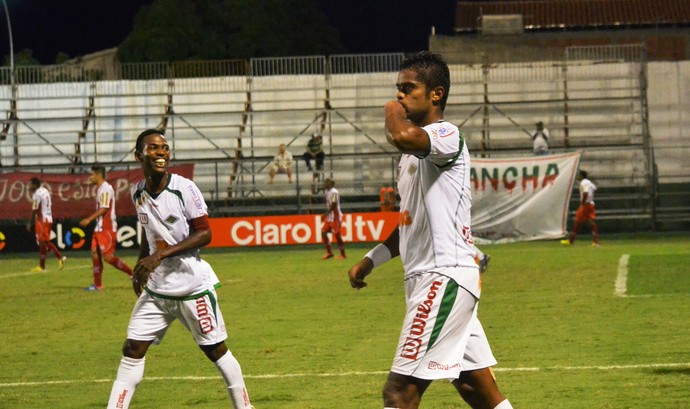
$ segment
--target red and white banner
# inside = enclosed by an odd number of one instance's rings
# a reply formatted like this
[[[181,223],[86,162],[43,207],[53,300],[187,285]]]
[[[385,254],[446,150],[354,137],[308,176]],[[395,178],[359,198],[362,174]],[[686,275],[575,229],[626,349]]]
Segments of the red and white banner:
[[[581,151],[569,154],[493,159],[472,158],[471,180],[473,192],[472,209],[472,232],[479,242],[483,239],[494,242],[504,242],[559,238],[565,235],[569,202],[579,163]]]
[[[34,177],[39,178],[44,186],[51,192],[52,202],[53,219],[81,218],[87,216],[96,210],[95,196],[98,188],[89,182],[90,173],[78,174],[60,174],[17,172],[0,174],[0,219],[28,219],[31,214],[32,202],[28,187],[30,179]],[[142,171],[138,168],[134,170],[108,172],[106,179],[113,187],[115,193],[117,216],[135,216],[135,210],[129,194],[130,185],[137,182],[143,178]],[[185,164],[169,167],[170,171],[192,179],[194,170],[194,164]]]

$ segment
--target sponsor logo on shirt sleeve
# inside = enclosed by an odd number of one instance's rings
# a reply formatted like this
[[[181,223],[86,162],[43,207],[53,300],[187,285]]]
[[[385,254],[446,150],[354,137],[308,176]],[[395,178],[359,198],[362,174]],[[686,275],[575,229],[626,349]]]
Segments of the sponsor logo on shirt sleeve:
[[[446,138],[446,137],[454,135],[456,133],[455,128],[449,125],[443,125],[433,129],[431,132],[431,137],[435,139]]]
[[[196,207],[198,211],[203,211],[203,205],[204,201],[203,200],[200,196],[197,191],[193,186],[189,185],[188,188],[193,199]]]

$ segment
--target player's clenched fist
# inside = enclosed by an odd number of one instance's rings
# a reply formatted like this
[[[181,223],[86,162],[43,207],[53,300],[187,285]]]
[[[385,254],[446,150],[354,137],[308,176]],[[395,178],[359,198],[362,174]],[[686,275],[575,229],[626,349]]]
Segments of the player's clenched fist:
[[[356,289],[360,289],[367,286],[367,282],[364,282],[364,278],[369,275],[372,271],[374,266],[372,260],[365,256],[364,258],[351,267],[348,273],[351,286]]]

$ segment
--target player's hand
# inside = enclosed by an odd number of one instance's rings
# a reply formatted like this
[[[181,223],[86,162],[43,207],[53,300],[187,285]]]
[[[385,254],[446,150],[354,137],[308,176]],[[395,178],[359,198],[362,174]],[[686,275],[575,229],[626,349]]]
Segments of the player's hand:
[[[374,266],[372,260],[366,257],[364,258],[351,267],[348,273],[350,282],[352,288],[359,289],[363,288],[367,286],[367,282],[364,282],[364,278],[369,275],[372,271]]]
[[[87,227],[89,223],[89,220],[87,219],[82,219],[79,223],[80,226],[83,227]]]
[[[138,298],[143,291],[144,287],[145,287],[151,272],[146,268],[139,262],[135,266],[133,271],[132,280],[132,286],[135,293]]]
[[[159,253],[158,252],[143,258],[138,261],[133,271],[132,282],[133,290],[137,296],[141,295],[151,273],[159,266],[161,261]]]

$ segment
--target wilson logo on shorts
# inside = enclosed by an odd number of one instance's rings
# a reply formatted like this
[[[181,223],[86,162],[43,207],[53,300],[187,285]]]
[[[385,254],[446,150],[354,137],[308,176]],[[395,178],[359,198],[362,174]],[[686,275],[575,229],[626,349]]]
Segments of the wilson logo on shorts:
[[[208,306],[207,305],[204,297],[196,299],[196,308],[198,317],[198,321],[200,329],[203,334],[207,334],[213,331],[213,322],[208,310]]]
[[[434,281],[430,287],[426,299],[417,306],[417,313],[411,325],[410,331],[405,343],[402,348],[401,357],[413,360],[417,359],[421,347],[423,343],[423,336],[426,328],[427,322],[433,307],[435,298],[437,297],[439,289],[443,286],[443,283],[439,281]]]

